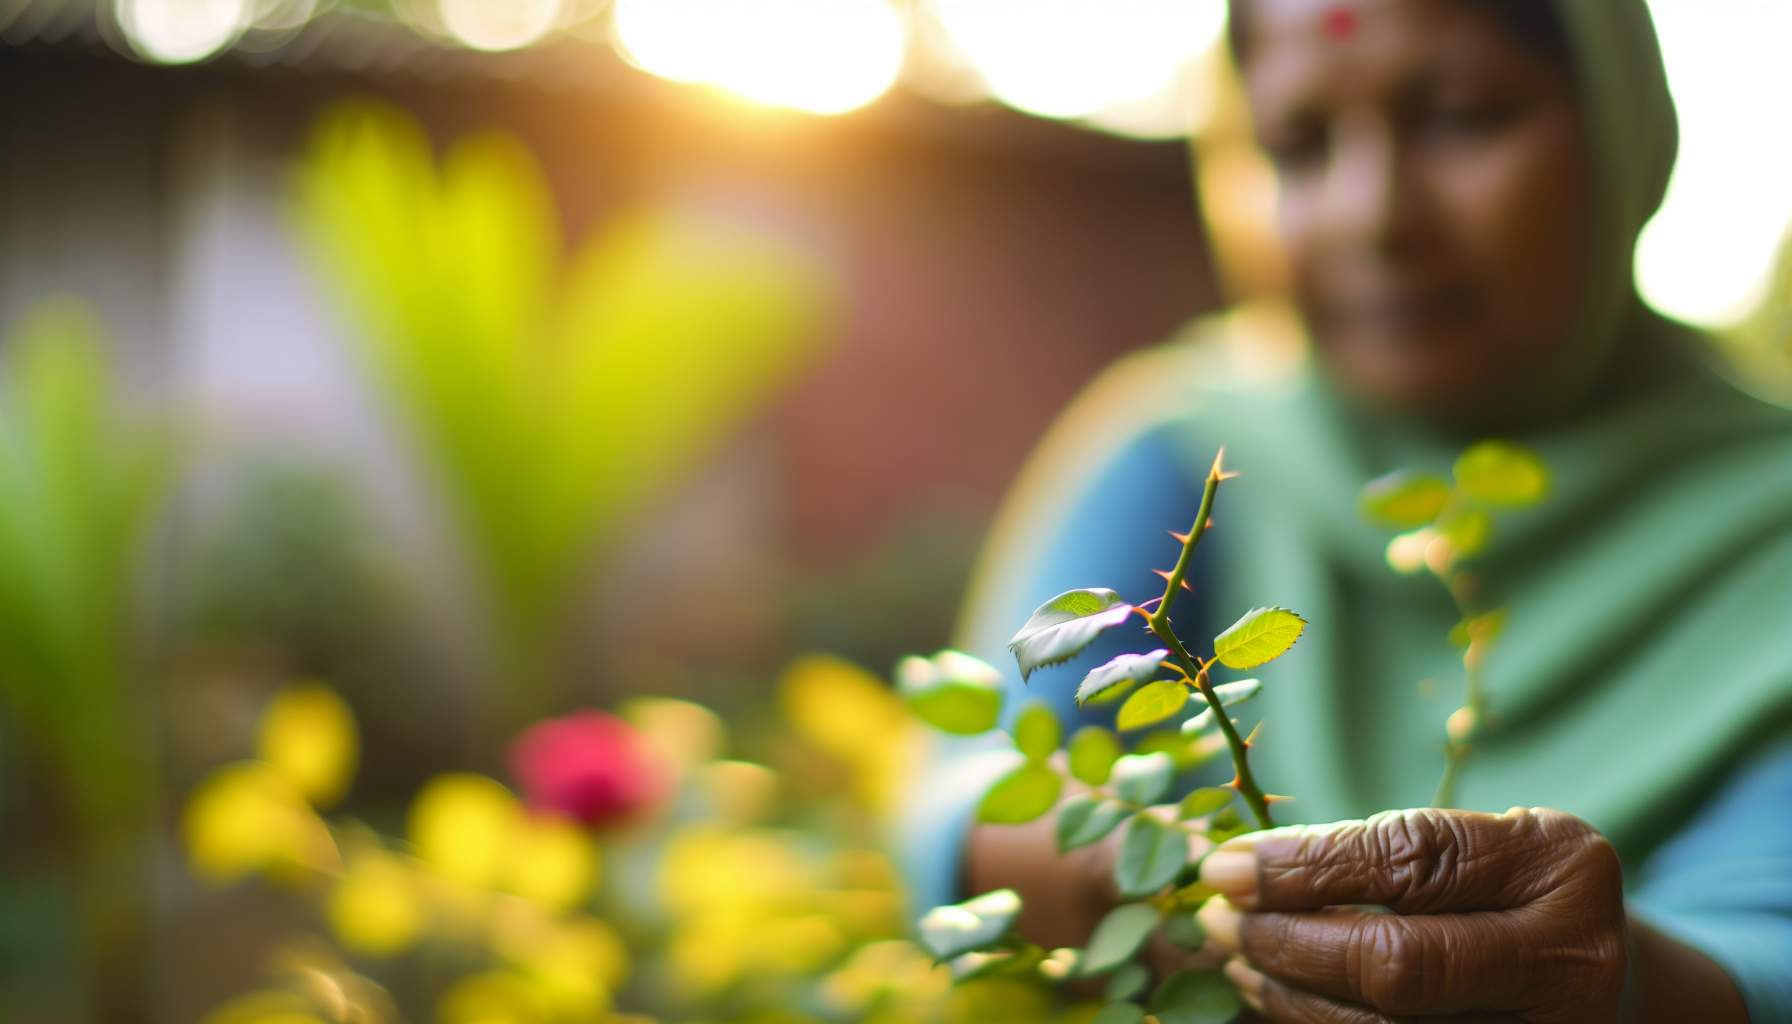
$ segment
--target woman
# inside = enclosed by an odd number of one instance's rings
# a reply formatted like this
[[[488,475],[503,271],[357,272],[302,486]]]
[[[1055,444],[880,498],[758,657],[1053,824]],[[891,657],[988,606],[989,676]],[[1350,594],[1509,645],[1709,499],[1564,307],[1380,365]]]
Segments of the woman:
[[[1245,477],[1224,491],[1183,635],[1204,636],[1252,605],[1287,604],[1314,624],[1294,652],[1265,673],[1264,738],[1252,754],[1266,789],[1297,795],[1280,820],[1344,824],[1251,837],[1208,858],[1202,876],[1231,899],[1204,914],[1245,1001],[1270,1020],[1792,1021],[1792,415],[1744,396],[1710,370],[1698,339],[1643,307],[1630,279],[1633,243],[1664,190],[1677,138],[1656,42],[1642,0],[1233,0],[1233,43],[1259,139],[1278,172],[1280,225],[1314,365],[1276,381],[1215,385],[1208,340],[1149,352],[1107,373],[1053,432],[1005,512],[970,602],[964,645],[1001,665],[1005,640],[1039,601],[1071,586],[1111,586],[1141,598],[1172,553],[1161,531],[1186,526],[1204,467],[1220,443]],[[1380,811],[1425,805],[1442,764],[1441,722],[1460,701],[1458,653],[1443,640],[1457,613],[1434,580],[1394,576],[1382,561],[1386,536],[1355,517],[1354,496],[1365,481],[1399,467],[1441,469],[1471,439],[1510,435],[1539,452],[1555,473],[1549,502],[1502,525],[1481,572],[1486,601],[1509,612],[1486,677],[1491,712],[1458,781],[1455,810]],[[916,836],[921,897],[941,899],[1011,885],[1027,897],[1029,933],[1074,943],[1109,902],[1100,854],[1057,858],[1044,828],[955,827],[981,755],[969,749],[942,761]],[[1035,677],[1028,694],[1067,706],[1078,671],[1118,649],[1106,642],[1070,667]]]

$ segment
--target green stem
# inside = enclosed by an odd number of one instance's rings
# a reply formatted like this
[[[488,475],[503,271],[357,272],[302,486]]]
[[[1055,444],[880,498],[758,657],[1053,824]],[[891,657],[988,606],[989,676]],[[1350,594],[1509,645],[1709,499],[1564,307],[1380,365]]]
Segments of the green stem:
[[[1486,699],[1482,668],[1486,655],[1485,646],[1479,648],[1471,628],[1464,654],[1465,705],[1472,715],[1472,726],[1469,735],[1461,738],[1451,737],[1446,745],[1446,765],[1432,802],[1433,807],[1446,808],[1452,805],[1462,766],[1470,753],[1472,734],[1479,730],[1486,717]],[[1461,623],[1471,623],[1480,617],[1468,595],[1461,573],[1454,573],[1442,580],[1451,597]]]
[[[1274,828],[1265,793],[1256,782],[1248,761],[1248,745],[1238,733],[1213,689],[1204,667],[1198,667],[1173,628],[1170,618],[1171,606],[1182,588],[1196,547],[1207,529],[1219,484],[1228,477],[1222,470],[1223,448],[1216,458],[1206,479],[1196,519],[1183,542],[1179,558],[1167,577],[1164,596],[1147,618],[1150,630],[1164,643],[1185,675],[1207,701],[1227,742],[1235,768],[1234,786],[1249,806],[1260,828]]]

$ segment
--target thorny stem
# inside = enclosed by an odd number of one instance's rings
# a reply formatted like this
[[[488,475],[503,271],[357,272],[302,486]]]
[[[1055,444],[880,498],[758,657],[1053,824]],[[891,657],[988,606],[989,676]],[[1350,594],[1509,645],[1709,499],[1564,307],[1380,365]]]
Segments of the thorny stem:
[[[1256,782],[1248,761],[1248,744],[1239,734],[1214,691],[1205,666],[1198,666],[1174,630],[1170,618],[1170,610],[1177,595],[1182,590],[1195,548],[1207,529],[1219,484],[1230,477],[1222,468],[1224,451],[1220,450],[1206,479],[1195,522],[1182,542],[1182,551],[1173,569],[1166,575],[1166,592],[1146,618],[1150,629],[1166,646],[1180,669],[1207,701],[1229,748],[1235,769],[1234,788],[1241,794],[1260,827],[1266,829],[1274,827],[1264,792]]]

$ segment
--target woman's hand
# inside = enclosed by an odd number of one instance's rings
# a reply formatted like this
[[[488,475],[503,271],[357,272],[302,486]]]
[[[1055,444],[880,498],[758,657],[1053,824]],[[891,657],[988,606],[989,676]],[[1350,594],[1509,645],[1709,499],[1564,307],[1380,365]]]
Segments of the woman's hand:
[[[1552,810],[1516,808],[1502,815],[1430,809],[1387,812],[1364,821],[1274,830],[1240,838],[1221,847],[1203,863],[1202,880],[1227,897],[1210,903],[1200,914],[1211,940],[1237,955],[1226,968],[1247,1003],[1274,1022],[1369,1024],[1416,1016],[1443,1021],[1591,1022],[1617,1020],[1627,971],[1627,927],[1620,861],[1608,842],[1579,818]]]

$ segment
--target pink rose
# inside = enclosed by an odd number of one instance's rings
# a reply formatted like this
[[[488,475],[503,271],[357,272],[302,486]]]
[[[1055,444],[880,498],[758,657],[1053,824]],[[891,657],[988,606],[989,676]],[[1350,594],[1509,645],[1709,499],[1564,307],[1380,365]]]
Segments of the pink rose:
[[[598,711],[585,711],[537,723],[519,736],[510,748],[510,768],[528,802],[536,808],[559,812],[592,827],[618,823],[641,814],[661,799],[669,783],[667,773],[638,732],[620,718]]]

